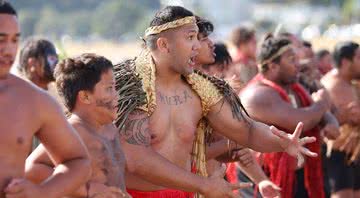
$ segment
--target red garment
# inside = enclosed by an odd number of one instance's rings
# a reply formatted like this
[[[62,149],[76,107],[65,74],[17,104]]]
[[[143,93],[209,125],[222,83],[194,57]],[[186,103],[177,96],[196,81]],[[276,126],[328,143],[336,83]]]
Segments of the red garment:
[[[236,166],[235,162],[230,162],[232,163],[227,163],[226,178],[229,183],[237,183],[239,182],[237,177],[237,173]]]
[[[264,171],[269,174],[271,180],[281,188],[281,198],[292,198],[294,195],[294,188],[296,179],[295,175],[297,160],[293,157],[283,152],[278,153],[263,153]],[[306,161],[304,167],[305,188],[306,188],[310,198],[321,198],[325,197],[323,189],[323,177],[320,150],[320,136],[318,127],[316,127],[303,133],[304,136],[312,136],[316,137],[317,141],[306,145],[309,150],[318,154],[318,157],[314,158],[310,157],[306,157]],[[259,73],[249,84],[253,84],[259,82],[272,88],[282,97],[282,99],[290,103],[290,100],[285,90],[275,83],[266,79]],[[293,91],[297,94],[301,102],[303,108],[311,105],[311,100],[306,93],[305,89],[299,83],[294,83],[291,87]]]
[[[134,198],[193,198],[194,196],[194,194],[189,192],[184,192],[184,191],[168,189],[164,190],[152,191],[142,191],[127,189],[127,192]]]

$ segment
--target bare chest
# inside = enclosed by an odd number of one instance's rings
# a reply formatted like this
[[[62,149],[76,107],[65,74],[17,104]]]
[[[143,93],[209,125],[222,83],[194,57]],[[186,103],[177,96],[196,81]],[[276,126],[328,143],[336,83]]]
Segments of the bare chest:
[[[25,158],[30,151],[32,142],[32,138],[35,133],[39,130],[39,120],[34,115],[33,108],[23,99],[17,98],[12,96],[8,94],[0,95],[0,151],[6,153],[11,152],[15,156]]]
[[[91,180],[114,186],[118,186],[122,184],[123,178],[123,173],[125,166],[125,161],[124,154],[120,145],[119,138],[112,137],[112,138],[96,135],[92,135],[87,141],[87,145],[91,158],[93,170],[93,175]]]
[[[172,138],[176,141],[185,142],[192,142],[196,131],[197,125],[202,116],[201,102],[198,96],[190,89],[180,89],[170,92],[165,92],[161,90],[157,90],[157,106],[155,111],[150,118],[150,126],[151,132],[152,142],[155,143],[162,140],[166,138]]]

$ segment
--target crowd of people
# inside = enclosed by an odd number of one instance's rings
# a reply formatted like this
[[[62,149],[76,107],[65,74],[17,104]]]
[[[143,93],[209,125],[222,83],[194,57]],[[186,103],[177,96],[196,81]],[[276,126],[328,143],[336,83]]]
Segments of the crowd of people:
[[[17,54],[21,34],[17,12],[10,3],[5,1],[0,4],[0,115],[1,147],[0,198],[55,198],[59,197],[88,198],[115,198],[122,197],[145,198],[214,198],[237,197],[356,198],[360,197],[360,83],[360,45],[351,41],[339,42],[331,53],[326,50],[314,51],[310,42],[302,40],[294,34],[286,32],[266,33],[259,42],[257,32],[249,26],[239,26],[231,32],[228,43],[214,43],[210,36],[215,27],[210,21],[180,6],[167,6],[156,13],[143,35],[144,47],[137,57],[114,64],[105,57],[91,53],[84,53],[78,56],[59,60],[55,47],[49,40],[38,38],[28,38],[19,51],[19,76],[9,73]],[[55,84],[56,91],[49,90],[49,84]]]

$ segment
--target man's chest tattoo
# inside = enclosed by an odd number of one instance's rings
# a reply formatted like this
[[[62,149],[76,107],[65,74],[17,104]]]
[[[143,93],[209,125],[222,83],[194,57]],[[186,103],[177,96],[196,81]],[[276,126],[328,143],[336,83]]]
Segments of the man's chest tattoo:
[[[176,106],[187,103],[189,101],[193,98],[193,97],[189,91],[184,90],[184,91],[176,93],[173,95],[168,95],[163,93],[159,91],[157,93],[158,98],[161,103],[168,105]]]

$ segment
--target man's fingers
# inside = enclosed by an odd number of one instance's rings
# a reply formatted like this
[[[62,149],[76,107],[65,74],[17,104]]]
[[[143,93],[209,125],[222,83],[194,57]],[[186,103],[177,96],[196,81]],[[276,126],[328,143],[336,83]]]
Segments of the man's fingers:
[[[242,156],[244,157],[240,157],[239,162],[243,164],[249,164],[254,161],[253,160],[252,156]]]
[[[349,149],[351,141],[352,141],[352,138],[347,138],[344,144],[340,147],[340,151],[347,151]]]
[[[232,159],[240,158],[241,157],[248,154],[252,154],[250,152],[250,150],[246,149],[239,149],[241,150],[234,151],[232,157]]]
[[[307,156],[312,157],[316,157],[319,155],[317,153],[313,152],[308,149],[304,147],[301,147],[300,150],[301,153]]]
[[[234,190],[242,189],[247,188],[251,188],[253,185],[253,183],[245,182],[247,183],[243,182],[239,182],[241,183],[231,184],[230,185],[231,189]]]
[[[356,147],[354,153],[352,155],[350,160],[353,162],[354,161],[359,157],[360,153],[360,145],[356,145],[358,146]]]
[[[247,154],[239,156],[239,159],[243,161],[245,161],[249,159],[252,159],[252,155],[250,154]]]
[[[248,167],[253,164],[253,161],[252,160],[249,160],[245,161],[239,161],[239,164],[244,167]]]
[[[297,126],[294,132],[294,137],[295,139],[299,139],[300,136],[302,132],[303,127],[303,123],[301,122],[300,121],[297,125]]]
[[[346,145],[348,146],[346,146],[344,151],[346,152],[344,153],[350,154],[355,146],[356,146],[354,140],[353,139]]]
[[[244,163],[243,163],[245,167],[248,167],[252,165],[253,163],[253,161],[249,161]]]
[[[269,189],[270,190],[265,190],[263,196],[265,198],[274,198],[280,194],[276,191],[272,189],[271,190]]]
[[[273,134],[283,139],[285,139],[289,140],[289,138],[288,134],[282,131],[281,131],[275,127],[274,126],[270,126],[270,129]]]
[[[314,137],[303,137],[305,138],[301,138],[299,141],[299,142],[301,146],[306,144],[311,143],[316,141],[316,138]]]

